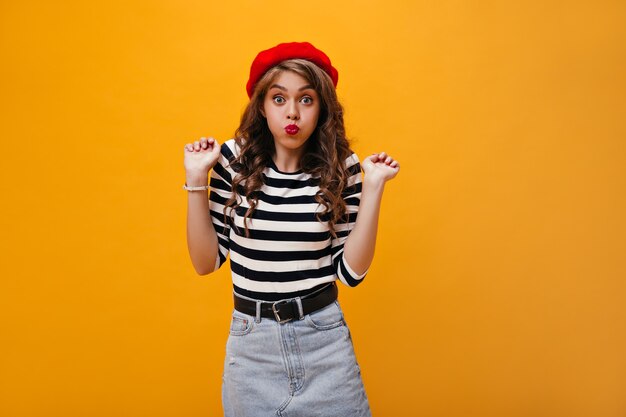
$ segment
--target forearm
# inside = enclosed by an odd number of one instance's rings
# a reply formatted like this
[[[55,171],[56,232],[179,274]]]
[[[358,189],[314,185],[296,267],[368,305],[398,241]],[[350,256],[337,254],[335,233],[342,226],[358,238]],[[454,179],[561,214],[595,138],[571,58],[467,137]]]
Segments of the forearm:
[[[345,260],[355,273],[359,275],[363,274],[370,266],[374,256],[377,231],[380,209],[384,187],[384,181],[368,181],[367,175],[364,180],[363,185],[358,215],[353,229],[348,236],[344,244],[344,254]]]
[[[189,254],[194,268],[198,274],[205,275],[214,271],[216,259],[218,252],[218,244],[217,235],[209,213],[209,208],[208,191],[189,191],[188,196],[187,227],[187,242]],[[207,185],[207,175],[203,176],[187,176],[187,185],[192,186]]]

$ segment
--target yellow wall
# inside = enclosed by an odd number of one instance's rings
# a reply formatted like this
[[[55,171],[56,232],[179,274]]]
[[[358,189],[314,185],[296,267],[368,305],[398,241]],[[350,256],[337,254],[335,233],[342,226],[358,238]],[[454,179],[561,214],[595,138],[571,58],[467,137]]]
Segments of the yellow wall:
[[[339,72],[338,93],[345,106],[347,129],[360,156],[384,149],[402,162],[401,174],[386,188],[376,259],[365,283],[353,290],[342,286],[340,298],[354,339],[372,409],[376,416],[505,417],[614,417],[626,415],[626,221],[626,53],[626,2],[319,1],[304,3],[250,0],[230,2],[128,1],[2,1],[0,9],[2,175],[0,297],[0,416],[165,417],[219,415],[222,362],[232,300],[227,268],[208,278],[195,275],[186,251],[183,144],[204,135],[230,139],[246,102],[245,85],[251,61],[258,51],[284,41],[309,41],[328,53]]]

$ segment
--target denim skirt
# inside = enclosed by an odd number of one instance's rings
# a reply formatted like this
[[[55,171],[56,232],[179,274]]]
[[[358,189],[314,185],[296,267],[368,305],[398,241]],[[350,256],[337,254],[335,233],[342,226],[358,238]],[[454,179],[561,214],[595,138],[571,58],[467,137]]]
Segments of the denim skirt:
[[[333,417],[372,416],[354,351],[351,337],[338,300],[329,305],[303,317],[282,324],[267,318],[258,318],[233,310],[225,357],[222,388],[222,400],[225,417],[265,417],[274,416],[297,417]]]

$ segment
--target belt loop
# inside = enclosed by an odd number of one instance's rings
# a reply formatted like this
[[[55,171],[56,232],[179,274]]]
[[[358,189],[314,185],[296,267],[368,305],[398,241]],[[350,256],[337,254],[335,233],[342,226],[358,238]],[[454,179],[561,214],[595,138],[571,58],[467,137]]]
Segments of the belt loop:
[[[298,307],[299,317],[299,318],[301,321],[304,317],[303,311],[302,302],[300,297],[296,297],[295,300]]]
[[[258,300],[256,300],[256,314],[255,321],[256,323],[260,323],[261,321],[261,307],[262,301]]]

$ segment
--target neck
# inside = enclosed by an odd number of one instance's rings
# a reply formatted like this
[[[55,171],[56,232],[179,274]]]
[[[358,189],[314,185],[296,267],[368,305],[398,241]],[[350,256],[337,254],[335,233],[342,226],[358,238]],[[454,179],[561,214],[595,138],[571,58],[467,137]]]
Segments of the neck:
[[[300,168],[300,161],[303,151],[302,149],[298,149],[294,150],[289,149],[277,148],[275,153],[273,157],[274,162],[278,170],[285,172],[297,172]]]

